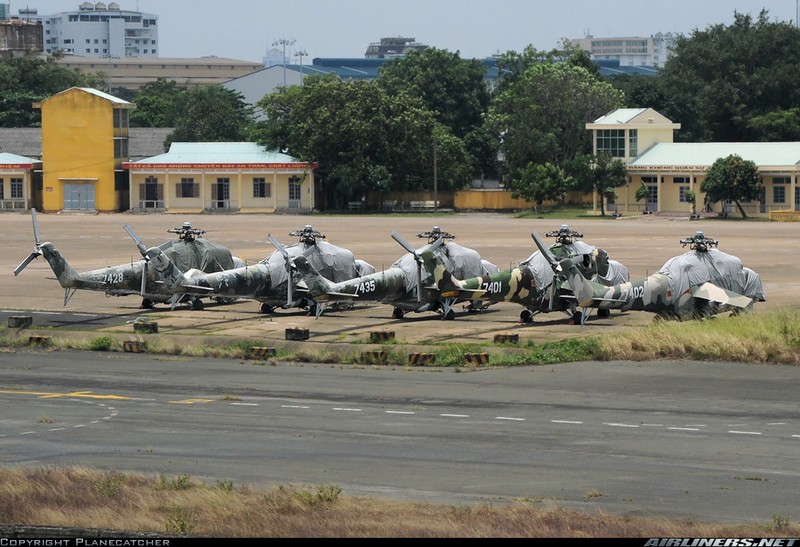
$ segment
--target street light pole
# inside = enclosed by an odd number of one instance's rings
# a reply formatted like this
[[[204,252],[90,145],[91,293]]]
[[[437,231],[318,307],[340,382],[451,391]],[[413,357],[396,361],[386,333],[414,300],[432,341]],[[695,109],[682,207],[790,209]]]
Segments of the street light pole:
[[[294,54],[298,57],[300,58],[300,69],[301,87],[303,84],[303,57],[307,55],[307,52],[303,49],[302,49]]]
[[[296,39],[290,39],[282,38],[277,40],[272,43],[273,46],[282,45],[282,52],[283,57],[282,61],[283,71],[283,84],[286,88],[286,45],[293,45],[296,41]]]

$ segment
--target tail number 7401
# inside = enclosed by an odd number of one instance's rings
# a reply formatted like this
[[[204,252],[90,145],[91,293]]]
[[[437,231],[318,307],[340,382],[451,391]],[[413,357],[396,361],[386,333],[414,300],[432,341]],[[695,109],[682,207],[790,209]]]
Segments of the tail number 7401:
[[[491,294],[496,294],[502,292],[502,283],[499,281],[491,281],[482,283],[482,289]]]

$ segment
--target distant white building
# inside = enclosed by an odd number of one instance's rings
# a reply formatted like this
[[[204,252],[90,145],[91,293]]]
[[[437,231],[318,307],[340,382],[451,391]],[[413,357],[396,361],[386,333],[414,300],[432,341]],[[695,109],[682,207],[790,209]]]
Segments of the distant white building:
[[[593,60],[618,60],[621,66],[646,66],[663,67],[669,57],[679,34],[659,33],[648,37],[611,37],[599,38],[589,35],[581,39],[571,39],[570,44],[574,47],[578,47],[587,52]]]
[[[121,10],[117,2],[84,2],[78,6],[78,10],[47,15],[38,15],[35,10],[26,10],[25,18],[41,20],[43,25],[43,51],[48,54],[61,50],[68,54],[99,58],[158,57],[159,46],[158,35],[158,15],[135,11]]]

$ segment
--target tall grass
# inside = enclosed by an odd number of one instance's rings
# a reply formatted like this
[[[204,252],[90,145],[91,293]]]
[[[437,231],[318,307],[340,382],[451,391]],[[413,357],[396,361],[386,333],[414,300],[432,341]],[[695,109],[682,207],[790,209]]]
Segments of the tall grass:
[[[650,518],[620,517],[597,512],[583,512],[542,506],[540,500],[518,499],[502,504],[453,505],[403,502],[346,496],[338,485],[299,485],[277,486],[267,490],[224,482],[209,485],[182,475],[175,478],[93,470],[81,467],[32,469],[24,468],[0,469],[0,534],[7,538],[14,533],[15,526],[50,526],[97,530],[158,533],[170,536],[241,537],[317,537],[324,538],[425,537],[546,538],[559,537],[798,537],[800,527],[782,516],[775,516],[771,521],[737,525]]]

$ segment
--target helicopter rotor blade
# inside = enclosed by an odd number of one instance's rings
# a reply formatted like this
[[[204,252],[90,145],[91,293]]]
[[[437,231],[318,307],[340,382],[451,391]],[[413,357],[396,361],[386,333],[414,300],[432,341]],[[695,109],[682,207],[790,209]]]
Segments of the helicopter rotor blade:
[[[18,275],[30,262],[42,255],[40,238],[39,233],[38,221],[36,215],[36,208],[31,208],[34,237],[34,249],[14,270],[14,276]]]
[[[291,306],[294,300],[293,296],[294,288],[294,281],[292,259],[287,249],[269,233],[267,236],[268,241],[273,244],[284,257],[286,272],[287,270],[287,300],[286,305],[287,307]]]

